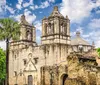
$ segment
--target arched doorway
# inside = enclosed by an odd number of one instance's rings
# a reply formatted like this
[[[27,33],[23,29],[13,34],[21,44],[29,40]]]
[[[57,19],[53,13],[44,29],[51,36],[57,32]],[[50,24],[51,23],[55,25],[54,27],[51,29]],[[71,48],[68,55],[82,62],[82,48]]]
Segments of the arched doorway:
[[[68,77],[68,75],[67,74],[63,74],[61,77],[61,85],[64,85],[66,80]]]
[[[34,76],[30,75],[28,77],[28,85],[33,85],[33,77]]]

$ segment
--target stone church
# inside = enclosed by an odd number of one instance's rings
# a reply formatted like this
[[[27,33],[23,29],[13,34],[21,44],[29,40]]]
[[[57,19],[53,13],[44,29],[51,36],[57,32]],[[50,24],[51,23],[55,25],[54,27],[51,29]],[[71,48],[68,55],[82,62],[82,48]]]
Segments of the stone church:
[[[55,6],[51,14],[48,18],[45,17],[42,21],[42,28],[41,45],[38,45],[36,42],[36,28],[32,25],[29,24],[26,20],[24,15],[21,16],[21,21],[20,26],[21,24],[20,32],[21,30],[20,40],[10,42],[9,59],[9,85],[96,85],[100,85],[100,73],[99,71],[100,69],[96,60],[95,56],[97,56],[98,55],[94,54],[94,44],[90,45],[88,42],[81,38],[80,33],[81,32],[77,32],[76,34],[76,38],[72,40],[71,41],[70,30],[70,21],[67,15],[65,18],[59,11],[57,6]],[[89,76],[92,76],[90,77],[94,80],[91,81]]]

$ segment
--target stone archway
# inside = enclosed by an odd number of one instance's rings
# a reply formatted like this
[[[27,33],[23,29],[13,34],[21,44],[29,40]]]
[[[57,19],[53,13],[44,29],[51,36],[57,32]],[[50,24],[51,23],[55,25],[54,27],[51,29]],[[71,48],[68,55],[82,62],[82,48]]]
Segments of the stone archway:
[[[59,84],[64,85],[65,85],[65,82],[68,77],[68,75],[67,74],[63,74],[61,77],[61,83]]]

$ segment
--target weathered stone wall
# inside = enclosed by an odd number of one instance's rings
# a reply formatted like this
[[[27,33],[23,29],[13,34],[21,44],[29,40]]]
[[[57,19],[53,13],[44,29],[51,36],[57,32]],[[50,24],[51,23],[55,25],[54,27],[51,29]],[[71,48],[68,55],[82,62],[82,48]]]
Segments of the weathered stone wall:
[[[90,59],[89,61],[88,59],[86,60],[77,58],[79,57],[77,56],[73,55],[75,56],[69,56],[67,60],[68,60],[68,74],[69,78],[73,79],[76,78],[77,80],[78,81],[83,81],[81,82],[85,84],[83,85],[100,85],[100,80],[99,82],[100,75],[99,77],[100,70],[99,66],[98,69],[95,63],[96,61]],[[78,85],[78,83],[77,81],[77,84],[71,84],[74,85]],[[67,80],[66,81],[67,83]]]
[[[62,81],[62,78],[61,80],[62,76],[62,75],[67,74],[67,68],[64,64],[63,66],[47,66],[41,67],[41,85],[61,85]]]

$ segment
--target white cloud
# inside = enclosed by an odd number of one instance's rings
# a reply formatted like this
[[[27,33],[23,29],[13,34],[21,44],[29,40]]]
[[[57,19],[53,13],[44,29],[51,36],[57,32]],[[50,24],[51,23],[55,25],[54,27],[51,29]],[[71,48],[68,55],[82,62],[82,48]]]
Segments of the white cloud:
[[[89,34],[85,34],[81,35],[85,38],[88,38],[94,34],[91,32],[87,33]]]
[[[36,15],[35,14],[31,14],[33,13],[27,9],[24,11],[25,17],[26,15],[26,19],[31,25],[36,18]]]
[[[39,13],[44,13],[40,11]]]
[[[77,35],[76,34],[77,31],[80,32],[81,36],[83,33],[83,27],[81,27],[79,26],[75,31],[71,32],[71,36],[73,37]]]
[[[64,16],[68,15],[71,20],[71,22],[79,23],[85,18],[90,16],[91,12],[92,9],[98,7],[96,6],[100,6],[100,0],[97,0],[96,3],[94,3],[90,0],[62,0],[61,9],[60,7],[61,12]]]
[[[99,28],[100,28],[100,19],[95,19],[91,20],[91,21],[88,26],[90,26],[88,27],[92,29]]]
[[[100,30],[93,30],[87,34],[84,34],[81,36],[87,40],[92,44],[93,40],[94,42],[96,47],[100,47]]]
[[[26,2],[26,3],[23,4],[23,7],[28,7],[30,4]]]
[[[41,9],[46,8],[51,5],[50,4],[50,3],[54,3],[56,1],[54,0],[48,0],[43,2],[42,1],[40,5],[35,5],[33,4],[33,0],[29,0],[29,2],[27,2],[23,3],[23,0],[21,1],[19,0],[18,4],[16,4],[16,8],[19,9],[21,9],[23,6],[23,8],[30,7],[30,9],[35,10],[36,9],[43,8]]]
[[[34,6],[36,10],[37,9],[40,8],[36,5]]]
[[[45,8],[49,6],[50,5],[48,1],[45,1],[44,3],[43,1],[39,7],[40,8]]]
[[[38,36],[36,38],[37,43],[40,44],[41,42],[41,38],[42,37]]]
[[[6,0],[1,0],[0,3],[0,15],[4,13],[6,4]]]
[[[20,22],[20,17],[21,19],[22,14],[20,14],[16,16],[13,16],[16,20]]]
[[[21,4],[17,4],[16,7],[17,9],[21,9],[22,8]]]
[[[33,0],[31,0],[28,2],[23,3],[23,7],[27,7],[31,5],[33,5]]]
[[[16,4],[16,8],[21,10],[22,6],[23,0],[18,0],[18,4]]]
[[[23,3],[23,0],[18,0],[18,3],[21,4]]]
[[[50,2],[54,3],[56,1],[54,0],[47,0]]]
[[[35,10],[35,7],[34,6],[30,6],[30,9]]]
[[[100,14],[100,10],[99,10],[95,12],[98,14]]]
[[[27,21],[28,21],[31,25],[36,18],[36,15],[32,13],[32,12],[27,9],[26,10],[25,8],[24,13],[16,15],[11,15],[10,17],[14,18],[15,19],[20,22],[20,17],[21,19],[22,14],[24,14]]]
[[[88,41],[91,45],[94,40],[94,42],[96,47],[100,47],[100,29],[96,30],[89,31],[88,33],[84,33],[86,32],[82,30],[85,28],[81,27],[78,27],[75,31],[71,32],[72,39],[73,38],[75,38],[77,30],[78,31],[81,33],[81,37],[87,41]]]
[[[95,46],[98,47],[100,47],[100,40],[99,40],[95,42]]]
[[[6,10],[7,10],[12,14],[16,13],[15,12],[15,10],[9,6],[7,4],[6,6]]]
[[[34,25],[35,25],[36,28],[41,31],[42,29],[42,25],[40,21],[35,21]]]

